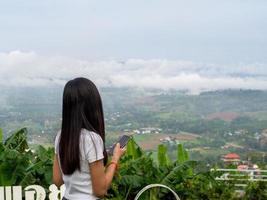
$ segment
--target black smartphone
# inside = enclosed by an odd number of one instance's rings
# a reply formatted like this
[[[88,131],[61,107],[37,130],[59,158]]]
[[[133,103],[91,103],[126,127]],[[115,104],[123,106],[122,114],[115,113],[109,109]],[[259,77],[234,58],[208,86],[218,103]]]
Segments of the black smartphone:
[[[113,144],[109,149],[108,147],[108,154],[111,155],[112,155],[116,144],[119,143],[120,143],[120,147],[122,148],[126,146],[131,137],[132,136],[124,135],[122,136],[121,136],[117,142]]]

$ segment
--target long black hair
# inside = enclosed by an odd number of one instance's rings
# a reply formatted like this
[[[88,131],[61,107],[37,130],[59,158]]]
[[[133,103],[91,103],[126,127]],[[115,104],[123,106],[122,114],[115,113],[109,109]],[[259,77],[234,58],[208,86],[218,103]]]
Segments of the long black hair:
[[[86,78],[76,78],[67,82],[64,88],[63,96],[62,115],[62,120],[61,135],[59,145],[59,152],[60,162],[63,173],[69,175],[73,173],[76,169],[80,170],[80,133],[82,128],[92,131],[100,135],[105,145],[105,130],[104,117],[101,97],[94,83]],[[107,162],[107,154],[106,149],[104,144],[104,164],[108,163]]]

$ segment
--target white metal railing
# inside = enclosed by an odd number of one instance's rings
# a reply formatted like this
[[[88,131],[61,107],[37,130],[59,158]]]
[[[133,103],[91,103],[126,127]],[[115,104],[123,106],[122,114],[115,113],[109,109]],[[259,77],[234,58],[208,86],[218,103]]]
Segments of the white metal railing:
[[[263,170],[237,169],[211,169],[211,171],[221,172],[225,172],[219,177],[216,177],[216,180],[228,181],[232,180],[241,181],[267,181],[267,170]]]
[[[215,178],[215,180],[220,181],[234,181],[235,191],[241,196],[243,195],[245,191],[245,187],[246,187],[248,182],[253,181],[267,181],[267,170],[259,170],[241,169],[211,169],[211,171],[222,172],[224,173],[220,176]]]
[[[241,197],[243,196],[245,192],[245,188],[247,187],[247,183],[251,181],[267,181],[267,170],[262,170],[242,169],[211,169],[211,171],[221,172],[224,173],[220,176],[215,178],[215,180],[220,181],[233,181],[235,188],[235,192]]]

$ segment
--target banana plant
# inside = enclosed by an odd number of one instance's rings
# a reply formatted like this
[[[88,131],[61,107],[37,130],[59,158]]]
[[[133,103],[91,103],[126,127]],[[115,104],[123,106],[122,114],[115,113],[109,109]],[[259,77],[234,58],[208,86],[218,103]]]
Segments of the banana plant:
[[[0,132],[0,186],[6,186],[17,185],[26,186],[34,184],[41,185],[47,187],[51,184],[52,176],[52,166],[53,148],[46,149],[41,146],[40,145],[35,153],[30,150],[27,141],[27,128],[23,128],[16,131],[9,137],[3,142],[3,134],[1,129]]]
[[[6,140],[4,143],[5,147],[9,149],[16,150],[21,153],[22,153],[27,149],[29,149],[28,142],[27,144],[27,139],[26,134],[27,136],[27,130],[26,128],[22,128],[14,133],[8,138]]]
[[[180,164],[181,164],[189,160],[189,155],[187,151],[185,149],[182,144],[178,144],[177,149],[177,163]]]
[[[158,146],[158,163],[160,167],[166,167],[170,165],[171,163],[170,159],[167,153],[167,147],[165,145],[161,144],[159,145]]]
[[[127,145],[126,156],[128,156],[132,158],[134,160],[140,158],[140,155],[141,157],[143,153],[141,149],[135,142],[133,138],[132,138],[128,141]]]

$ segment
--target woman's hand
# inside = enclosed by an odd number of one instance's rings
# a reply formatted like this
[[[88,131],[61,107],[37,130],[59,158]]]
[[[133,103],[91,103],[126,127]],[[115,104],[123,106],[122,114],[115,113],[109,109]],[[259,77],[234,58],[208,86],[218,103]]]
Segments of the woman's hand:
[[[120,144],[118,143],[117,143],[114,149],[113,154],[112,161],[118,163],[118,162],[123,154],[126,152],[126,147],[122,148],[120,148]]]

